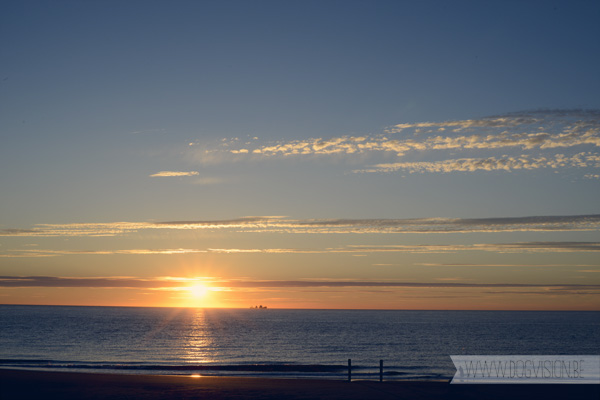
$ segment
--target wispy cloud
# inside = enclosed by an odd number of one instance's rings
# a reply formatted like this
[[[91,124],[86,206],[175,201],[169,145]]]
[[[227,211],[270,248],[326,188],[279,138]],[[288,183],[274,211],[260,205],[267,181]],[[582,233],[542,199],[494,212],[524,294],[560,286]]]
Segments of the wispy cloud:
[[[512,267],[519,268],[523,267],[530,268],[561,268],[584,267],[600,267],[600,265],[582,264],[483,264],[479,263],[475,264],[471,263],[415,263],[414,265],[418,266],[437,267]],[[373,264],[376,265],[398,265],[396,264]]]
[[[595,151],[600,145],[600,110],[546,110],[518,113],[475,119],[434,122],[402,123],[386,129],[382,134],[323,138],[313,138],[265,143],[255,140],[243,142],[237,138],[222,141],[217,147],[196,149],[195,158],[209,160],[206,162],[253,160],[268,157],[342,156],[347,155],[355,162],[371,161],[371,166],[359,167],[353,172],[370,173],[387,173],[402,170],[431,173],[461,171],[466,172],[528,170],[542,168],[600,168],[600,155]],[[421,160],[424,154],[433,159],[427,162],[411,160],[410,156],[418,154]],[[458,153],[463,152],[470,156],[459,158],[447,158],[447,152]],[[388,159],[397,158],[394,162],[372,163],[372,159]],[[589,178],[598,174],[586,172],[585,176]],[[503,154],[515,151],[519,154]]]
[[[129,249],[107,250],[58,250],[42,249],[20,250],[14,250],[4,254],[0,254],[0,257],[10,258],[13,257],[17,258],[22,257],[46,257],[72,255],[174,255],[191,254],[206,253],[211,250],[191,249],[177,248],[175,249]]]
[[[38,231],[37,229],[18,229],[10,228],[8,229],[0,229],[0,236],[35,236]]]
[[[315,280],[215,280],[208,283],[213,287],[246,288],[338,288],[351,287],[392,288],[538,288],[568,290],[579,289],[600,291],[600,285],[592,284],[542,284],[514,283],[483,283],[451,282],[415,282],[393,281],[345,280]],[[156,278],[146,279],[136,278],[92,277],[88,278],[70,277],[35,276],[0,276],[0,287],[87,287],[110,288],[176,288],[189,285],[191,278]]]
[[[600,229],[600,213],[590,215],[513,217],[468,219],[464,218],[375,219],[302,219],[298,220],[282,217],[249,217],[227,220],[144,222],[82,223],[68,224],[40,224],[31,229],[8,229],[0,230],[0,236],[114,236],[134,233],[145,230],[231,230],[237,232],[268,233],[306,233],[323,234],[346,233],[372,233],[376,234],[395,233],[454,233],[485,232],[544,231],[596,231]]]
[[[477,244],[473,246],[476,248],[498,252],[521,252],[525,251],[530,252],[593,252],[600,251],[600,242],[522,242],[518,243],[490,244]]]
[[[220,178],[212,177],[205,177],[203,178],[199,178],[193,181],[192,183],[198,185],[212,185],[222,183],[224,182],[224,180]]]
[[[469,251],[481,251],[503,253],[545,252],[593,252],[600,251],[600,242],[521,242],[515,243],[478,244],[464,245],[453,244],[443,245],[381,245],[377,246],[371,245],[351,245],[334,248],[315,249],[297,248],[217,248],[195,249],[184,248],[168,249],[129,249],[107,250],[52,250],[38,249],[10,250],[0,255],[5,258],[66,256],[71,255],[177,255],[210,253],[229,254],[338,254],[366,255],[368,253],[419,253],[430,254]]]
[[[584,145],[600,146],[600,110],[555,110],[509,114],[505,116],[466,120],[398,124],[391,128],[386,129],[385,134],[357,136],[344,136],[327,139],[317,138],[274,143],[270,145],[260,145],[260,142],[246,142],[256,147],[231,149],[238,141],[227,142],[227,151],[236,154],[254,154],[290,156],[294,155],[345,154],[353,154],[369,152],[393,152],[400,156],[409,151],[472,149],[500,149],[504,148],[539,149],[566,148]]]
[[[199,175],[199,172],[195,171],[160,171],[160,172],[150,175],[150,177],[186,177],[195,176]]]
[[[0,276],[0,287],[87,287],[110,288],[141,288],[172,287],[181,286],[183,282],[172,281],[160,279],[121,278],[106,277],[88,278],[64,277],[37,276]]]
[[[549,121],[558,123],[571,129],[585,127],[598,127],[600,119],[600,110],[580,109],[549,109],[547,110],[525,111],[509,113],[504,115],[486,117],[478,119],[458,120],[454,120],[442,122],[432,122],[404,123],[398,124],[387,130],[387,132],[392,133],[399,132],[408,129],[432,129],[435,131],[445,131],[448,129],[459,131],[471,130],[477,128],[512,128],[521,126],[528,127],[539,127],[547,125]]]
[[[574,288],[550,288],[548,289],[535,291],[513,290],[495,290],[485,291],[481,293],[485,294],[504,295],[508,294],[513,295],[518,295],[553,296],[551,297],[560,296],[581,296],[598,295],[598,291],[584,291],[580,289]]]
[[[38,224],[32,229],[6,229],[0,230],[0,236],[8,236],[49,237],[90,236],[94,237],[113,236],[136,232],[141,230],[149,225],[146,223],[124,222],[112,222],[108,223],[84,223],[62,224]]]
[[[322,250],[316,249],[305,249],[283,248],[271,248],[249,249],[230,248],[214,249],[211,248],[207,251],[214,253],[235,254],[239,254],[243,253],[248,254],[315,254],[330,253],[335,251],[329,249]]]
[[[455,172],[472,172],[480,170],[489,171],[501,170],[505,171],[520,170],[529,170],[545,168],[559,169],[567,167],[588,168],[600,168],[600,154],[596,153],[587,153],[583,152],[570,156],[566,156],[563,154],[558,154],[550,158],[544,157],[533,157],[526,155],[522,155],[514,157],[505,156],[500,158],[493,157],[485,158],[473,158],[453,159],[430,162],[403,162],[378,164],[368,168],[354,171],[360,173],[385,172],[392,172],[400,170],[405,170],[411,173],[416,172],[440,172],[444,173]]]
[[[521,242],[517,243],[474,244],[470,245],[458,245],[454,244],[448,245],[396,245],[366,246],[358,245],[349,246],[353,251],[374,252],[395,252],[418,253],[441,253],[465,251],[482,251],[502,253],[544,252],[591,252],[600,251],[600,242]]]
[[[249,216],[239,218],[223,220],[186,220],[172,221],[156,222],[152,224],[158,227],[170,227],[176,229],[197,227],[212,228],[224,228],[228,227],[235,228],[241,228],[250,226],[253,227],[258,227],[267,225],[272,222],[284,219],[286,217],[278,216]]]

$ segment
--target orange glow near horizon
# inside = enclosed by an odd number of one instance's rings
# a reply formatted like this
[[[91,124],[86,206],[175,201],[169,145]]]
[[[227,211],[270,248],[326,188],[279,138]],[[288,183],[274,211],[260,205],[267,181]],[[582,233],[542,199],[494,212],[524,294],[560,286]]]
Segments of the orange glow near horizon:
[[[491,290],[487,288],[450,288],[446,287],[416,288],[405,287],[401,288],[351,287],[309,287],[279,286],[263,287],[260,281],[256,281],[256,285],[241,285],[239,280],[229,278],[204,276],[200,277],[166,277],[138,280],[144,284],[154,280],[156,287],[22,287],[0,288],[0,304],[9,304],[108,306],[169,307],[204,308],[246,308],[262,305],[269,308],[314,309],[371,309],[496,310],[598,310],[598,302],[595,293],[576,293],[572,296],[566,297],[544,288],[514,288],[507,294],[507,290]]]
[[[170,299],[178,300],[175,306],[186,307],[190,307],[194,308],[198,307],[219,308],[228,307],[220,301],[218,293],[224,290],[224,288],[211,286],[209,282],[213,279],[211,278],[189,278],[189,283],[187,286],[179,288],[174,288],[176,295]],[[173,305],[171,301],[167,301],[169,307]],[[159,305],[161,306],[165,306],[165,302]]]

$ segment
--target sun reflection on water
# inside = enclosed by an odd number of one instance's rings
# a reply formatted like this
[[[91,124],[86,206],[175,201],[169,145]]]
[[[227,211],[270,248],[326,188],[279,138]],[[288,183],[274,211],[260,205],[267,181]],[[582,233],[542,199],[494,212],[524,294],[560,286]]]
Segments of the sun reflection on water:
[[[193,314],[190,319],[188,334],[183,337],[184,342],[183,347],[183,359],[190,363],[197,364],[204,364],[214,362],[218,355],[215,350],[215,343],[206,316],[206,311],[202,309],[190,310]]]

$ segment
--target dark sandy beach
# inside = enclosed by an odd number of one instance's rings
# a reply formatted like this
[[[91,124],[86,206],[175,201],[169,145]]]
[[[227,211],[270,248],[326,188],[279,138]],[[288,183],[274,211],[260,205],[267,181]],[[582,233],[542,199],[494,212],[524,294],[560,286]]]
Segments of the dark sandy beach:
[[[43,400],[58,399],[207,399],[359,399],[525,399],[600,399],[600,385],[451,385],[447,382],[396,382],[354,381],[350,383],[343,381],[308,379],[288,379],[213,377],[166,376],[47,372],[14,370],[0,370],[0,400],[39,399]]]

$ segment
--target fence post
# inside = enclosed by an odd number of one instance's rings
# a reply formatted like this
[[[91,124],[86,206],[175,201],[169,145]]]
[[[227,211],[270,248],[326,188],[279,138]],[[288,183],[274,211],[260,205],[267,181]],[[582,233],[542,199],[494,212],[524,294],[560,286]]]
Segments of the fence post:
[[[348,382],[351,382],[351,359],[348,359],[348,379],[347,377]]]
[[[379,381],[382,382],[383,380],[383,360],[380,360],[380,374]]]

